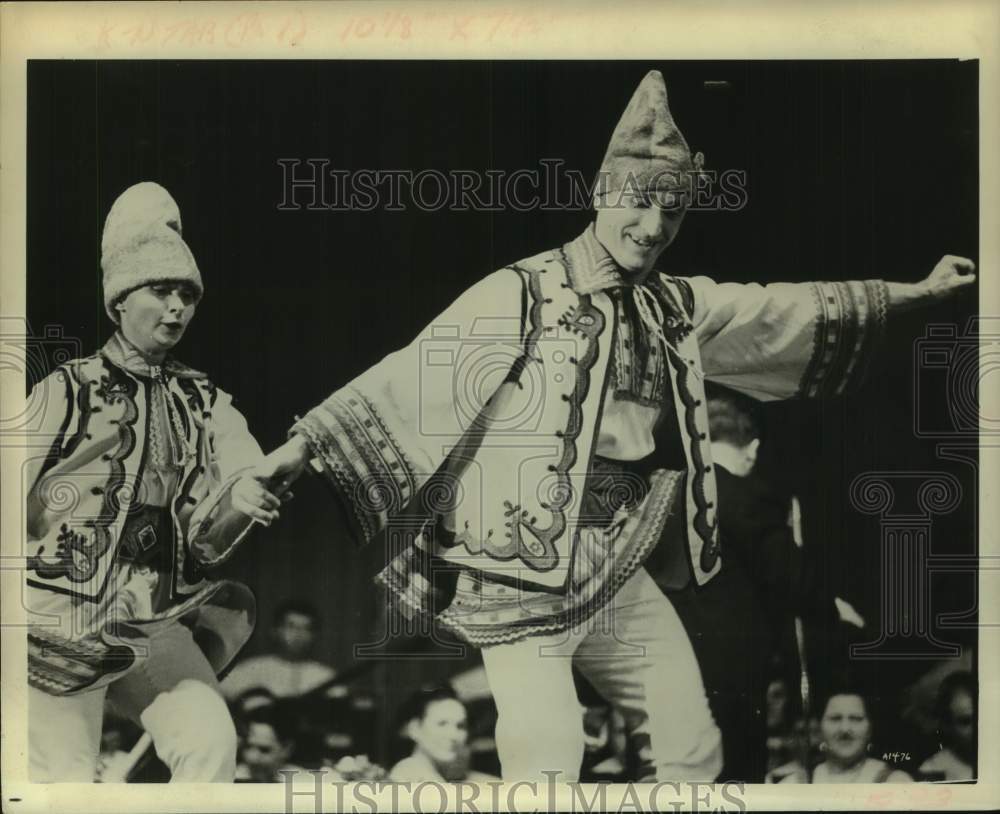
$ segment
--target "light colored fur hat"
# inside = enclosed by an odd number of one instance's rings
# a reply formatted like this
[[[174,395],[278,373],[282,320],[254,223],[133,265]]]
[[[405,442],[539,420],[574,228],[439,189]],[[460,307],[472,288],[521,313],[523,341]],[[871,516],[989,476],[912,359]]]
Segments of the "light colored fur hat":
[[[121,194],[112,206],[104,225],[101,264],[103,275],[104,304],[107,312],[116,324],[119,320],[114,305],[120,298],[139,287],[158,282],[188,282],[195,288],[199,299],[204,292],[202,279],[191,251],[181,237],[181,220],[177,204],[163,187],[153,182],[141,182],[130,187]]]
[[[704,158],[700,152],[693,156],[669,109],[666,86],[660,71],[650,71],[639,84],[613,133],[598,175],[598,191],[625,190],[630,191],[667,192],[688,186],[692,175],[702,169]]]

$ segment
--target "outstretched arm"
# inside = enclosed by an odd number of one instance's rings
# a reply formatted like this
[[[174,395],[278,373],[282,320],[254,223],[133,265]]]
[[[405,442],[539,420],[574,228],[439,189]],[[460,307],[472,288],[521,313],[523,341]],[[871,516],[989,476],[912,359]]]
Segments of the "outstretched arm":
[[[268,454],[254,472],[255,477],[273,485],[273,490],[279,494],[285,491],[302,473],[311,455],[309,446],[305,438],[298,434],[293,434],[286,442]]]
[[[216,453],[211,465],[216,468],[221,485],[196,508],[189,521],[188,534],[190,549],[201,565],[217,565],[230,557],[247,534],[255,521],[268,527],[278,516],[281,495],[272,494],[271,485],[254,475],[264,456],[256,440],[250,432],[244,417],[232,403],[232,397],[218,389],[211,415],[212,447]]]
[[[282,484],[297,477],[311,462],[343,504],[354,537],[360,544],[372,540],[396,514],[404,510],[468,433],[473,422],[503,383],[503,370],[470,384],[469,375],[481,376],[480,336],[490,336],[490,350],[512,367],[524,353],[524,280],[519,272],[508,268],[491,274],[468,289],[409,344],[388,356],[339,389],[293,424],[289,440],[269,455],[258,470],[261,476]],[[476,400],[483,400],[472,409],[455,403],[473,388]]]
[[[833,282],[752,284],[716,283],[702,276],[685,280],[693,292],[694,312],[692,318],[706,377],[761,400],[839,395],[857,386],[863,379],[870,358],[877,352],[884,323],[889,315],[947,299],[975,282],[975,264],[969,259],[949,255],[942,258],[926,278],[914,284],[876,280]]]
[[[888,306],[891,312],[901,312],[947,299],[976,282],[976,267],[974,262],[969,259],[957,256],[945,255],[925,279],[917,283],[909,283],[887,282]]]

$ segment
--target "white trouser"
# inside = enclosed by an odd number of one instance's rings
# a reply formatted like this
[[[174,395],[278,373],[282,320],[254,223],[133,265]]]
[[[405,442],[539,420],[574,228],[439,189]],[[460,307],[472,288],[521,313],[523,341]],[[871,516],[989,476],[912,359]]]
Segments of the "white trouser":
[[[624,715],[628,729],[640,745],[640,780],[677,781],[714,781],[722,766],[721,736],[710,712],[697,662],[685,631],[673,607],[644,569],[632,576],[603,610],[569,631],[547,636],[532,636],[515,643],[484,647],[482,653],[489,683],[498,708],[496,739],[504,781],[544,781],[557,771],[556,782],[577,780],[584,752],[583,718],[572,675],[574,663],[593,686]]]
[[[232,782],[235,773],[236,735],[226,704],[218,692],[201,681],[186,678],[169,691],[159,693],[140,715],[141,723],[152,738],[157,754],[171,770],[171,782]],[[94,782],[106,692],[101,690],[70,697],[56,697],[30,687],[29,694],[29,769],[31,782]]]

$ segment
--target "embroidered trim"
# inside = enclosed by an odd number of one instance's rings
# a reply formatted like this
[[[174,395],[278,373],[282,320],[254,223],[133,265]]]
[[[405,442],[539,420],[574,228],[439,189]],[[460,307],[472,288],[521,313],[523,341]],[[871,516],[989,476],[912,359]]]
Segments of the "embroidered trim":
[[[93,411],[90,404],[90,385],[97,385],[105,400],[110,403],[121,402],[125,407],[125,414],[118,424],[119,443],[115,452],[105,455],[111,472],[103,490],[100,513],[97,518],[83,521],[81,526],[92,530],[91,534],[76,532],[66,521],[62,524],[57,542],[54,562],[44,559],[45,544],[40,545],[35,555],[28,558],[27,568],[42,579],[49,580],[64,578],[75,583],[82,583],[92,580],[97,573],[99,564],[108,554],[113,541],[108,529],[125,509],[123,497],[137,486],[129,487],[123,462],[135,448],[136,434],[133,428],[139,414],[135,401],[137,385],[127,374],[108,362],[101,365],[102,373],[99,380],[88,379],[83,375],[82,362],[77,365],[80,388],[76,399],[81,412],[80,429],[76,443],[85,437],[89,417]],[[114,568],[109,567],[104,582],[94,596],[86,596],[90,601],[99,601],[107,587],[107,578]],[[58,488],[59,482],[41,486],[44,489]]]
[[[370,541],[378,531],[378,518],[362,510],[358,501],[353,499],[359,490],[360,478],[356,476],[349,464],[349,459],[336,445],[332,438],[332,433],[321,420],[310,413],[298,420],[290,432],[301,434],[307,441],[313,453],[320,462],[327,479],[336,487],[335,493],[345,498],[344,502],[348,508],[347,516],[352,522],[355,539],[362,543]]]
[[[884,328],[887,303],[887,287],[883,281],[845,282],[826,282],[809,284],[816,302],[816,323],[811,357],[801,380],[797,395],[806,397],[838,395],[856,387],[863,379],[868,366],[868,359]]]
[[[664,304],[665,318],[662,327],[668,338],[675,348],[688,337],[694,328],[692,321],[694,306],[694,295],[690,284],[679,279],[662,275],[652,279],[650,288]],[[681,294],[680,301],[672,290],[671,284],[677,287]]]
[[[677,394],[685,408],[684,423],[689,449],[692,472],[687,473],[691,479],[691,493],[696,509],[695,518],[689,518],[690,528],[694,530],[703,542],[699,565],[703,571],[708,572],[714,568],[718,557],[718,547],[716,543],[718,527],[718,516],[710,525],[707,520],[707,512],[710,507],[705,488],[706,477],[715,477],[710,473],[706,473],[704,461],[701,451],[701,441],[696,422],[697,409],[699,404],[692,395],[687,383],[688,367],[671,358],[671,364],[676,373]]]
[[[870,300],[875,318],[875,325],[878,330],[883,330],[887,322],[888,300],[889,302],[888,284],[882,279],[864,281],[865,288]]]
[[[415,474],[416,470],[410,458],[399,443],[378,411],[374,403],[359,390],[351,390],[361,400],[368,412],[370,419],[376,423],[382,434],[391,446],[392,451],[402,464],[403,473],[399,473],[390,465],[394,474],[401,474],[405,476],[407,481],[407,488],[411,496],[416,492],[417,486]],[[386,462],[383,457],[382,463]]]
[[[669,290],[667,283],[671,283],[678,288],[683,308],[689,320],[693,320],[695,308],[695,297],[693,289],[689,281],[682,278],[668,276],[661,274],[658,279],[663,288]]]
[[[845,390],[857,389],[866,379],[874,365],[874,360],[880,347],[887,320],[888,298],[888,287],[884,280],[866,280],[863,284],[867,302],[868,312],[864,330],[860,332],[859,345],[856,355],[856,364],[853,376],[845,386]]]
[[[639,317],[634,302],[623,295],[623,289],[617,289],[612,295],[619,328],[614,339],[612,358],[615,396],[625,398],[647,406],[657,407],[661,405],[666,391],[666,368],[657,342]]]
[[[75,405],[79,416],[76,429],[65,445],[62,454],[63,458],[70,457],[86,437],[88,428],[92,413],[89,389],[90,380],[86,379],[83,372],[88,363],[97,362],[102,370],[108,369],[98,357],[91,357],[90,359],[75,361],[67,368],[76,387]],[[100,384],[94,392],[97,396],[107,402],[113,402],[120,391],[121,385],[115,385],[119,390],[112,388],[105,389],[105,382],[110,381],[106,374],[102,374]]]
[[[291,432],[300,431],[309,442],[313,451],[322,461],[325,473],[343,493],[357,522],[363,541],[368,542],[384,526],[390,514],[402,509],[417,491],[415,469],[370,400],[354,388],[346,388],[324,402],[295,424]]]
[[[559,564],[555,543],[566,531],[567,521],[564,507],[572,502],[573,487],[568,472],[578,458],[576,442],[582,428],[582,403],[589,391],[591,370],[597,358],[599,348],[597,338],[604,329],[604,316],[591,302],[589,296],[578,296],[578,305],[559,317],[559,324],[586,339],[586,350],[577,363],[573,390],[566,398],[569,404],[569,417],[562,435],[562,457],[553,467],[556,482],[550,491],[557,499],[541,505],[552,515],[549,527],[538,527],[536,516],[531,516],[519,506],[505,500],[506,538],[510,542],[496,543],[488,537],[478,542],[485,553],[497,560],[519,559],[534,571],[550,571]],[[537,344],[545,329],[542,312],[546,299],[541,283],[542,269],[531,269],[515,265],[511,267],[526,277],[531,300],[529,312],[530,328],[523,355],[524,363],[536,358]],[[459,535],[455,538],[471,553],[475,553],[469,543]],[[564,274],[569,277],[568,261],[564,252],[561,256]]]
[[[205,439],[207,431],[206,423],[212,416],[206,404],[217,395],[217,389],[208,379],[176,379],[177,385],[185,393],[188,410],[180,411],[186,423],[190,420],[194,425],[194,457],[192,465],[178,487],[177,495],[173,501],[173,515],[176,523],[179,508],[187,502],[198,482],[199,475],[204,475],[207,470],[207,463],[204,459],[206,447]],[[196,530],[189,528],[187,534],[183,534],[175,527],[174,551],[175,565],[171,587],[171,598],[186,597],[203,586],[205,580],[199,571],[206,563],[200,563],[191,549],[191,538]],[[179,537],[182,545],[177,545]]]
[[[590,597],[580,604],[565,608],[551,617],[538,616],[492,623],[475,623],[475,616],[492,612],[485,608],[465,614],[455,613],[450,606],[436,618],[468,644],[479,647],[512,642],[533,636],[555,633],[584,623],[609,603],[628,579],[634,575],[659,540],[670,510],[683,495],[678,495],[678,488],[683,482],[683,473],[666,471],[650,486],[650,492],[641,516],[635,519],[633,536],[628,542],[629,552],[614,566],[607,581],[593,584]],[[419,601],[410,596],[415,593],[402,584],[402,580],[386,567],[375,579],[394,592],[413,612],[426,614]],[[523,609],[532,598],[517,589],[512,589],[512,601]]]
[[[849,381],[849,375],[854,366],[857,351],[862,338],[863,322],[867,304],[863,286],[859,286],[859,297],[855,298],[852,283],[841,283],[836,286],[840,301],[840,314],[837,351],[831,360],[820,395],[825,396],[840,395]]]
[[[63,443],[74,415],[75,403],[71,381],[72,374],[66,366],[61,366],[55,370],[55,376],[64,384],[67,409],[59,429],[49,448],[44,461],[34,483],[27,485],[29,490],[33,489],[44,477],[68,452],[63,453]]]
[[[805,368],[796,393],[796,397],[809,397],[809,384],[816,378],[822,357],[821,350],[825,344],[826,322],[824,318],[825,312],[822,292],[819,283],[812,282],[806,284],[813,296],[817,315],[812,340],[812,348],[810,359]]]

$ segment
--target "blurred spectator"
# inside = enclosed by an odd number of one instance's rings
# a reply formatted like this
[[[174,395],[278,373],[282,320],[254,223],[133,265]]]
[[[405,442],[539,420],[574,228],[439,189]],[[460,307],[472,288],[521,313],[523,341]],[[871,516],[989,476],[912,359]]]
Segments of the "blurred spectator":
[[[796,721],[794,711],[796,707],[787,680],[777,675],[768,683],[765,695],[765,723],[767,734],[767,772],[770,773],[794,760],[802,737],[800,730],[804,724]]]
[[[412,753],[395,764],[389,772],[389,781],[404,782],[436,781],[441,782],[483,782],[497,778],[470,771],[466,709],[450,687],[418,692],[402,707],[399,719],[399,735],[412,744]]]
[[[283,713],[279,706],[273,704],[251,712],[242,722],[243,726],[240,760],[236,773],[236,782],[271,783],[282,782],[281,770],[301,771],[299,767],[289,762],[295,746],[295,728],[294,719]]]
[[[280,605],[275,614],[274,626],[272,631],[276,652],[248,658],[238,663],[220,685],[228,699],[233,699],[251,689],[264,688],[279,698],[295,697],[308,692],[333,679],[336,673],[330,666],[308,658],[318,633],[319,615],[311,604],[298,600],[289,600]]]
[[[278,698],[271,691],[262,687],[253,687],[241,693],[230,702],[234,719],[246,719],[252,713],[260,709],[274,705]]]
[[[377,734],[380,724],[374,701],[370,696],[358,690],[352,690],[342,685],[334,685],[298,697],[282,701],[297,722],[297,747],[295,758],[297,763],[309,768],[335,764],[342,758],[372,753],[379,741]]]
[[[580,777],[581,782],[624,782],[629,779],[628,748],[628,738],[624,716],[611,705],[604,705],[586,707],[583,712],[584,721],[585,751]]]
[[[973,780],[975,776],[976,750],[976,713],[975,708],[976,690],[973,676],[964,670],[949,674],[940,684],[937,699],[938,724],[942,749],[921,764],[919,771],[921,776],[929,780],[941,780],[953,782]]]
[[[810,779],[800,763],[780,779],[781,783],[813,783],[817,784],[844,783],[900,783],[913,782],[907,773],[894,768],[886,762],[868,756],[872,743],[873,728],[867,701],[862,694],[851,691],[832,693],[824,706],[820,726],[821,741],[819,749],[826,758],[816,766]]]
[[[788,776],[801,772],[803,764],[800,758],[804,749],[807,753],[807,764],[813,768],[825,758],[825,750],[820,719],[814,716],[807,721],[801,718],[791,722],[790,728],[780,741],[780,752],[776,751],[773,755],[776,759],[780,753],[787,761],[769,769],[764,781],[769,784],[784,782]]]
[[[938,697],[941,685],[947,676],[959,670],[974,673],[976,666],[975,652],[973,647],[963,647],[960,658],[939,661],[902,690],[901,697],[901,714],[904,720],[927,735],[931,745],[925,752],[930,753],[940,740],[940,722],[938,706]]]
[[[371,762],[367,755],[344,756],[333,766],[326,765],[323,769],[326,773],[325,782],[342,782],[375,781],[388,782],[386,771],[380,766]]]
[[[865,623],[848,603],[836,599],[806,574],[800,542],[789,520],[794,505],[791,496],[779,492],[754,473],[763,436],[759,404],[747,397],[716,386],[706,388],[712,455],[718,490],[718,519],[723,563],[721,573],[704,586],[687,585],[679,588],[664,581],[671,570],[661,562],[666,553],[655,549],[645,566],[670,598],[689,635],[700,666],[711,709],[722,733],[724,764],[719,781],[763,782],[767,771],[768,728],[764,713],[771,655],[782,650],[787,664],[797,657],[792,637],[792,618],[796,614],[836,626],[838,619],[857,626]]]
[[[470,753],[470,768],[492,776],[500,776],[500,768],[495,739],[495,730],[497,719],[497,709],[487,679],[485,669],[481,663],[451,677],[448,682],[467,710],[468,745]]]

